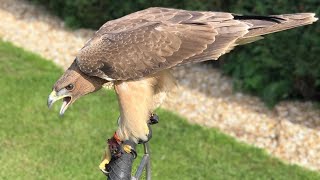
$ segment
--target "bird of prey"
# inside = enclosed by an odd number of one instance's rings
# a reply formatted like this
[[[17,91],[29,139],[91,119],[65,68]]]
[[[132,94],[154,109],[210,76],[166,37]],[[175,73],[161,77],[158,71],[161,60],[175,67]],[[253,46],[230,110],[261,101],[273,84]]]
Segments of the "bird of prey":
[[[221,56],[229,52],[237,46],[259,40],[264,35],[313,23],[317,20],[314,13],[306,13],[260,16],[246,16],[224,12],[192,11],[156,7],[139,11],[105,23],[84,46],[77,54],[72,64],[54,85],[53,90],[48,99],[48,107],[58,100],[63,99],[60,115],[64,113],[69,106],[82,96],[97,91],[107,82],[112,82],[117,96],[120,108],[119,126],[116,132],[118,139],[122,141],[130,139],[135,142],[148,140],[149,129],[147,123],[153,111],[163,100],[167,92],[175,86],[175,81],[169,70],[173,67],[210,60],[216,60]]]

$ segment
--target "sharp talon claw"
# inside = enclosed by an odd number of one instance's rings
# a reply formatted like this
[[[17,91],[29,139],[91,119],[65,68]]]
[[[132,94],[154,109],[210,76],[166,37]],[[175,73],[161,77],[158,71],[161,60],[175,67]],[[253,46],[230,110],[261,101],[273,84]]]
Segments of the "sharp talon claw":
[[[151,114],[151,116],[150,116],[148,124],[153,125],[153,124],[157,124],[159,121],[159,117],[155,114]]]
[[[109,173],[106,169],[106,167],[109,163],[109,160],[107,159],[105,159],[100,163],[99,168],[102,172],[106,174]]]
[[[131,153],[133,155],[134,159],[138,156],[137,155],[135,148],[136,144],[132,141],[126,140],[128,141],[124,141],[123,144],[122,149],[123,147],[123,151],[127,153]]]
[[[100,169],[105,175],[109,174],[109,172],[105,170],[101,169]]]
[[[136,153],[135,149],[134,149],[129,145],[125,145],[124,144],[123,149],[126,153],[131,153],[133,155],[134,159],[137,157],[137,153]]]
[[[131,153],[131,146],[129,145],[124,145],[123,148],[126,153]]]

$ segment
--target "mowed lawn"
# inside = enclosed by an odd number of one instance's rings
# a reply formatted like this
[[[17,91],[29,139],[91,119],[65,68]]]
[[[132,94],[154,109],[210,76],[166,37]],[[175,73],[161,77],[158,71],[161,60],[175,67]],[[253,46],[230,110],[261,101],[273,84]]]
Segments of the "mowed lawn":
[[[58,114],[61,102],[56,103],[52,109],[48,110],[46,103],[47,97],[56,79],[62,74],[62,70],[49,61],[38,56],[1,41],[0,46],[0,106],[0,179],[26,180],[39,179],[51,179],[64,180],[77,179],[81,180],[92,179],[106,179],[98,168],[103,152],[106,139],[112,135],[117,126],[116,122],[119,114],[115,93],[111,91],[103,90],[79,99],[66,113],[62,118]],[[157,111],[161,122],[153,127],[153,139],[151,140],[153,179],[217,179],[221,180],[236,179],[273,179],[277,180],[282,179],[320,179],[319,174],[294,165],[287,165],[280,161],[267,155],[264,151],[238,142],[232,138],[215,130],[188,124],[186,120],[170,112],[161,109]],[[138,152],[141,157],[142,153],[140,146]]]

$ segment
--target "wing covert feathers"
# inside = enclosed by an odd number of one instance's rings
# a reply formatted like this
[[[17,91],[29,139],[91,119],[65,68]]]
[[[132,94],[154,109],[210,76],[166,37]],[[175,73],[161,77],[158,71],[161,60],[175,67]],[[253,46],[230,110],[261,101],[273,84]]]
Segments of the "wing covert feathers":
[[[252,42],[261,39],[263,35],[313,23],[316,21],[315,14],[311,13],[288,14],[268,16],[244,16],[221,12],[205,12],[180,10],[165,8],[151,8],[136,12],[115,20],[109,21],[103,25],[78,53],[76,61],[81,71],[91,76],[97,76],[104,79],[111,80],[132,80],[155,74],[160,71],[179,65],[203,61],[213,59],[217,59],[222,55],[232,50],[235,46]]]

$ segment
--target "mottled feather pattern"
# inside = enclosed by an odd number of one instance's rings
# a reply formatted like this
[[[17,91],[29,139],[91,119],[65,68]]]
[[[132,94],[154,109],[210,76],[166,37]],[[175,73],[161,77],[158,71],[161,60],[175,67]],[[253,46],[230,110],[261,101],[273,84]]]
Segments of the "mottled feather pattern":
[[[217,59],[222,55],[232,50],[235,46],[259,40],[261,35],[279,31],[311,23],[315,21],[314,14],[308,13],[303,13],[291,15],[265,16],[245,16],[222,12],[209,12],[191,11],[163,8],[151,8],[133,13],[118,19],[107,22],[96,32],[94,37],[90,39],[77,55],[77,63],[82,71],[91,76],[97,76],[101,78],[117,80],[133,80],[154,74],[165,69],[180,65],[213,59]]]

